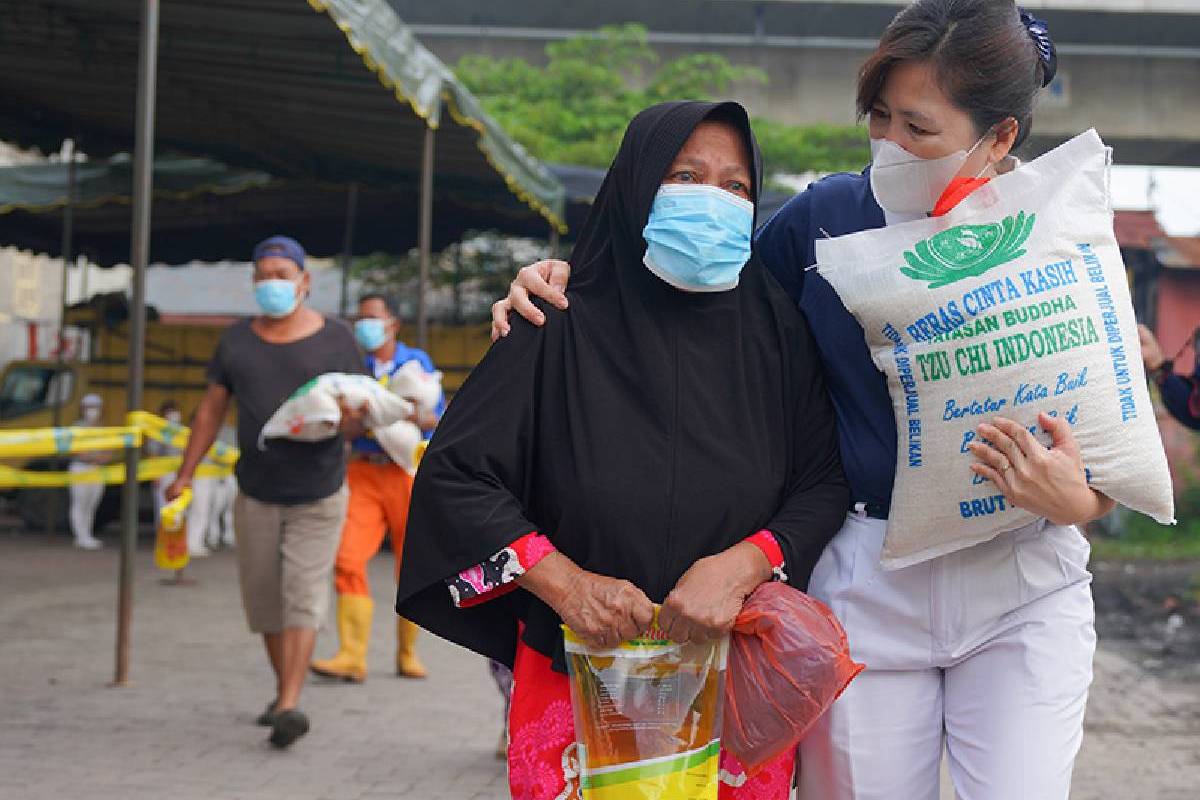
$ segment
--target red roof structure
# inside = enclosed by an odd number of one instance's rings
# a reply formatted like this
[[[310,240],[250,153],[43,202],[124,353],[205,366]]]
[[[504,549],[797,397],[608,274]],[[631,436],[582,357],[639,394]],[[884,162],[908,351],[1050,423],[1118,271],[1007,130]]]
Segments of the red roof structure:
[[[1175,269],[1200,269],[1200,235],[1191,237],[1165,237],[1161,244],[1158,254],[1159,259],[1164,267]]]
[[[1123,248],[1146,249],[1154,249],[1160,241],[1167,236],[1157,221],[1154,210],[1135,211],[1119,210],[1114,213],[1114,228],[1119,245]]]

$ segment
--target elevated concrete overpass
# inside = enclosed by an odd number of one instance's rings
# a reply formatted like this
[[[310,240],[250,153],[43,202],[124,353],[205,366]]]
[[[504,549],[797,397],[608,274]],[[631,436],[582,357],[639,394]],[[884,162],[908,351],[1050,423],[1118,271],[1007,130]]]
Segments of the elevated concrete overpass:
[[[759,67],[769,76],[769,84],[738,86],[734,92],[754,113],[792,123],[852,123],[856,71],[904,0],[843,0],[839,3],[796,0],[524,0],[518,3],[497,3],[486,0],[390,0],[427,46],[450,64],[469,52],[542,60],[545,43],[614,23],[637,21],[647,26],[654,46],[665,59],[699,50],[723,53],[734,63]],[[1200,0],[1028,0],[1025,4],[1047,20],[1059,46],[1060,75],[1042,96],[1026,155],[1034,155],[1092,126],[1114,147],[1117,163],[1200,167]]]

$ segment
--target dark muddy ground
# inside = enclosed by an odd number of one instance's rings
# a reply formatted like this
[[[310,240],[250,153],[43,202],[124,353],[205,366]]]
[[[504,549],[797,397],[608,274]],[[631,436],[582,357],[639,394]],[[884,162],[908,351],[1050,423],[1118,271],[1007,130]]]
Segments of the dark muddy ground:
[[[1200,561],[1165,562],[1147,561],[1097,561],[1092,564],[1098,633],[1101,640],[1122,653],[1147,670],[1164,678],[1200,681]]]

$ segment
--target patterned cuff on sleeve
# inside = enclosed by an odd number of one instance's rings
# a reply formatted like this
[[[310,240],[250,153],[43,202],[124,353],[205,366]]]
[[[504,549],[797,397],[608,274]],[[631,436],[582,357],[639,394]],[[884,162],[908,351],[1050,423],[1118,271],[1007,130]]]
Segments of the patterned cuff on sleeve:
[[[445,580],[455,606],[462,608],[471,607],[503,595],[516,588],[515,579],[524,574],[543,558],[556,550],[548,538],[535,531],[523,536],[488,559]]]
[[[765,556],[771,565],[773,573],[773,580],[786,582],[785,562],[782,550],[775,536],[771,531],[764,529],[748,537],[745,541],[757,547]]]

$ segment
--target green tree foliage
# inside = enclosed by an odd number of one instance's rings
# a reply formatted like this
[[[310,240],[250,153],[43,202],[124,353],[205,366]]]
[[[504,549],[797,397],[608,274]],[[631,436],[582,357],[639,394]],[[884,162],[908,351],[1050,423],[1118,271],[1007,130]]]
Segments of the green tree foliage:
[[[758,69],[732,65],[724,56],[708,53],[691,54],[663,63],[648,42],[644,26],[628,24],[548,44],[546,65],[534,65],[522,59],[472,55],[461,58],[455,71],[506,131],[538,158],[551,162],[607,167],[616,151],[625,126],[634,114],[653,103],[675,99],[709,99],[729,96],[729,89],[737,84],[766,83],[766,75]],[[858,170],[870,159],[862,129],[851,126],[795,126],[758,118],[752,121],[769,173]]]
[[[870,152],[865,131],[857,126],[822,125],[800,126],[790,125],[762,118],[754,118],[752,123],[767,170],[776,173],[785,173],[859,171],[870,161]]]
[[[490,306],[495,299],[507,293],[509,284],[520,267],[546,255],[544,243],[529,239],[505,236],[494,231],[468,231],[463,239],[432,255],[430,274],[429,318],[445,324],[468,324],[490,320]],[[405,319],[415,319],[419,264],[419,253],[415,248],[403,255],[395,256],[380,252],[352,259],[351,275],[360,282],[359,292],[383,292],[396,298]]]

